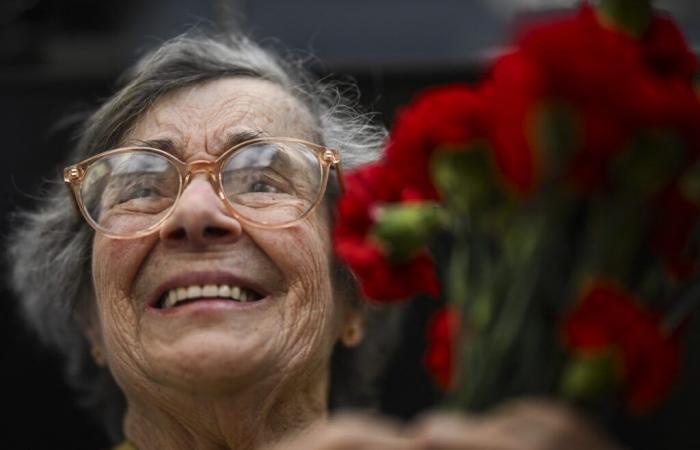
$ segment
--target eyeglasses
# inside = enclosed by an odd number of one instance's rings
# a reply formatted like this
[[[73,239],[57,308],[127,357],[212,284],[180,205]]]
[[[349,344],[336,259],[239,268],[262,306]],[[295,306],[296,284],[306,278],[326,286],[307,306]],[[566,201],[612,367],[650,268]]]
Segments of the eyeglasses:
[[[141,237],[156,231],[173,212],[180,196],[195,174],[205,173],[215,192],[231,215],[241,222],[256,227],[271,229],[288,227],[297,223],[310,214],[322,199],[327,188],[330,169],[334,167],[340,180],[340,156],[337,150],[293,138],[256,138],[241,143],[229,149],[214,161],[199,160],[185,163],[164,150],[145,147],[127,147],[106,151],[64,169],[64,180],[71,191],[76,204],[86,221],[96,230],[111,238],[124,239]]]

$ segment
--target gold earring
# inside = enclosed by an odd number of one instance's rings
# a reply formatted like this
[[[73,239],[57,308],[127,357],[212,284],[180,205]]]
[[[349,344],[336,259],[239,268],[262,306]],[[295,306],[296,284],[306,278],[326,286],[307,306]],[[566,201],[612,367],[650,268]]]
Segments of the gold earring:
[[[354,325],[348,325],[344,331],[342,341],[347,346],[353,346],[358,343],[360,338],[359,334],[359,330],[358,326]]]
[[[98,366],[103,367],[106,365],[106,361],[103,353],[101,347],[94,345],[91,349],[91,354],[94,361]]]

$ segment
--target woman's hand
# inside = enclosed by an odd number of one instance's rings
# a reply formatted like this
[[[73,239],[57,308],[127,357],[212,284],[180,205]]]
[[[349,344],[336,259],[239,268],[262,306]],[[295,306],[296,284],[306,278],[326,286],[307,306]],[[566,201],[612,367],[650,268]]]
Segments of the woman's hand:
[[[568,450],[620,450],[604,434],[573,409],[556,402],[540,399],[529,399],[510,402],[484,415],[474,415],[434,413],[424,417],[412,426],[409,431],[420,444],[419,448],[434,450]]]
[[[413,437],[405,434],[405,430],[395,423],[383,417],[367,415],[351,414],[340,414],[325,423],[313,426],[289,440],[283,441],[270,450],[416,450],[426,447],[420,447],[419,441]]]
[[[274,450],[463,450],[618,450],[619,448],[579,414],[570,408],[555,402],[537,399],[530,399],[511,402],[484,415],[432,413],[411,424],[402,427],[383,418],[363,415],[341,415],[322,425],[315,426],[296,437],[277,446]]]

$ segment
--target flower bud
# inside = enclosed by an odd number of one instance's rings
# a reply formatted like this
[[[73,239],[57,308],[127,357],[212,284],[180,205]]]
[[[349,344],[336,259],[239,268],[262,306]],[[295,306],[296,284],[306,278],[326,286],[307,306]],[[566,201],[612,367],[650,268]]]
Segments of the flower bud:
[[[598,8],[599,14],[599,19],[603,24],[612,28],[626,33],[633,37],[637,38],[643,35],[650,25],[652,18],[651,0],[601,0]]]
[[[575,401],[594,402],[614,389],[618,381],[618,376],[613,354],[607,351],[603,351],[593,354],[578,354],[570,360],[563,373],[561,383],[561,391],[565,398]]]
[[[436,152],[431,161],[431,176],[442,197],[447,208],[452,210],[461,211],[478,208],[483,204],[492,204],[494,195],[498,192],[492,166],[488,153],[488,149],[483,146],[474,146],[462,151],[444,151]]]
[[[444,212],[438,204],[431,202],[392,204],[378,208],[375,214],[375,223],[371,231],[372,236],[379,241],[387,256],[394,262],[401,262],[409,259],[425,246],[434,231],[445,222]]]

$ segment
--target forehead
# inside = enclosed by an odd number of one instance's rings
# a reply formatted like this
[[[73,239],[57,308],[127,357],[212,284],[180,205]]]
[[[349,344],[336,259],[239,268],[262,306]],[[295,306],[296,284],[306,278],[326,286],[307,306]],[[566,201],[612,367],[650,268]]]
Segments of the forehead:
[[[241,77],[215,80],[174,91],[160,98],[135,124],[124,140],[128,143],[136,141],[160,141],[169,142],[172,151],[186,158],[188,154],[205,152],[216,156],[229,147],[236,136],[262,136],[293,137],[317,142],[317,129],[316,122],[306,106],[275,83],[260,79]]]

